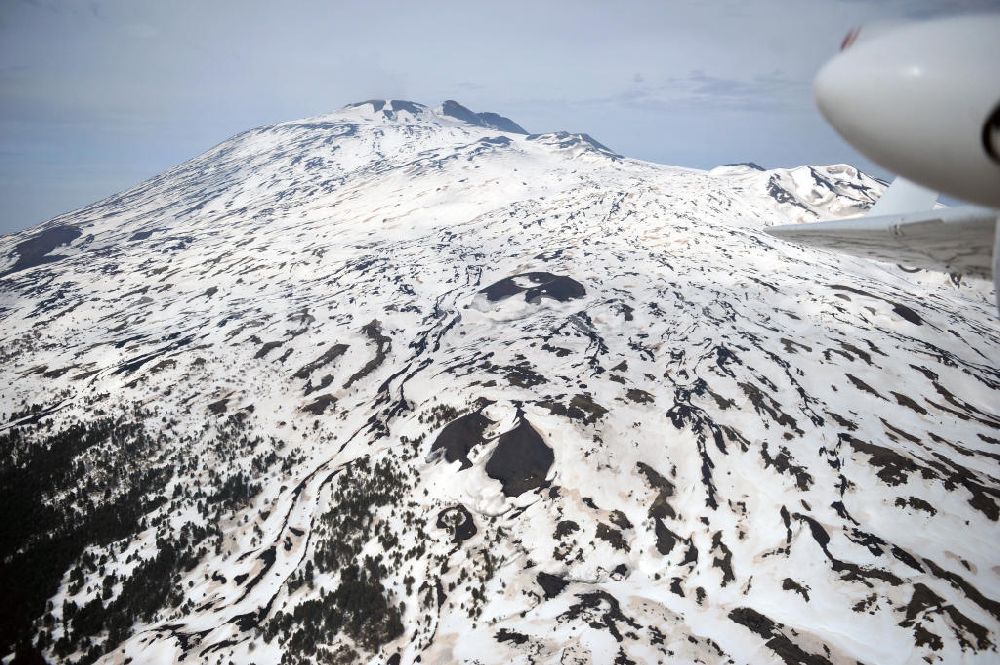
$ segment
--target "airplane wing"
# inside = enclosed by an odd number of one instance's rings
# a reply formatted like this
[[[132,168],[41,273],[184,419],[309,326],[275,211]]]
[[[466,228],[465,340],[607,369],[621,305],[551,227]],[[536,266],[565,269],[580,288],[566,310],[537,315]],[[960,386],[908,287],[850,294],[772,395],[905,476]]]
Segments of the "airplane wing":
[[[915,210],[933,204],[936,194],[911,183],[897,179],[871,211],[877,215],[850,220],[773,226],[764,230],[771,235],[789,241],[917,268],[926,268],[989,278],[992,272],[994,248],[998,240],[997,226],[999,211],[989,208],[963,207]]]

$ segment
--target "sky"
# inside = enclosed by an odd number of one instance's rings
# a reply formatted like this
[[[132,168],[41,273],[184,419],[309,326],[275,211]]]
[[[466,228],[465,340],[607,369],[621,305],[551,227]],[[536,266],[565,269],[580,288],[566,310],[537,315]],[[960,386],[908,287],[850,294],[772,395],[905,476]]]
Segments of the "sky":
[[[247,128],[320,114],[366,98],[408,99],[431,105],[453,98],[476,111],[493,111],[509,117],[530,131],[582,130],[623,155],[655,162],[701,168],[750,161],[769,167],[847,162],[885,178],[888,174],[865,161],[825,124],[811,102],[811,79],[850,28],[864,24],[1000,8],[1000,0],[557,0],[457,1],[249,0],[0,0],[0,234],[15,232],[123,190],[197,154]]]

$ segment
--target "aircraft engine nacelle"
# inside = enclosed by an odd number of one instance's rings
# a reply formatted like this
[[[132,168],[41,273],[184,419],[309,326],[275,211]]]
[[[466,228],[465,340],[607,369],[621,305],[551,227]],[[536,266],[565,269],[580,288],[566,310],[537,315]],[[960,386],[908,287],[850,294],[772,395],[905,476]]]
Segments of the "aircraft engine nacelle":
[[[824,116],[850,144],[878,164],[926,187],[981,205],[1000,208],[1000,14],[965,16],[909,25],[882,33],[867,34],[864,28],[847,36],[842,52],[825,65],[815,79],[814,90],[817,104]]]

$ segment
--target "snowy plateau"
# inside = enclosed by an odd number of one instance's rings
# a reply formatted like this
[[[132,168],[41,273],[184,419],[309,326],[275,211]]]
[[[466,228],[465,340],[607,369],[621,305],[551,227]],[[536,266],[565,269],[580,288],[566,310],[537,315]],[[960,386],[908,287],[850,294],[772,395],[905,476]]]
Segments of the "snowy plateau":
[[[767,170],[748,164],[699,171],[624,158],[583,133],[529,134],[509,119],[448,102],[436,107],[388,99],[359,103],[320,117],[252,129],[125,192],[0,240],[0,645],[6,662],[126,663],[767,663],[806,664],[997,663],[1000,655],[1000,341],[991,284],[791,245],[763,233],[769,225],[862,215],[879,197],[885,185],[846,164]]]

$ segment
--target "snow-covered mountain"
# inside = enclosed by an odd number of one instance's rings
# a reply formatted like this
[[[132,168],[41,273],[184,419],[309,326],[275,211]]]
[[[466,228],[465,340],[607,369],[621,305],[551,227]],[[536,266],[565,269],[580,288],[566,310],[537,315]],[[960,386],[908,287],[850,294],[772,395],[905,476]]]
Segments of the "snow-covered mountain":
[[[1000,649],[1000,339],[989,285],[785,244],[762,233],[766,225],[858,215],[878,199],[884,185],[846,165],[767,170],[744,164],[703,171],[628,160],[583,133],[529,134],[511,120],[448,102],[437,108],[392,99],[354,104],[329,115],[250,130],[124,193],[0,240],[0,602],[0,651],[63,662],[694,663],[995,663]]]

